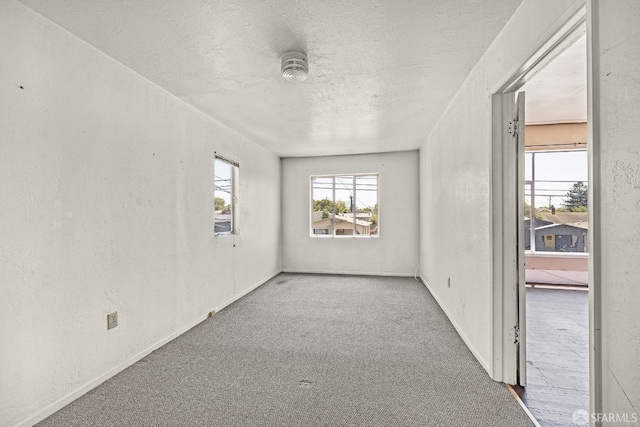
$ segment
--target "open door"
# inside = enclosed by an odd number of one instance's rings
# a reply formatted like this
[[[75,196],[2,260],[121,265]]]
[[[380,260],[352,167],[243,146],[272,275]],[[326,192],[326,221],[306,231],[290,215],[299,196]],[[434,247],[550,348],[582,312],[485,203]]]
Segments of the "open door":
[[[517,169],[516,173],[517,179],[517,222],[518,226],[517,235],[517,308],[518,312],[515,338],[516,344],[518,370],[517,375],[517,383],[522,386],[526,386],[526,369],[527,365],[526,350],[526,289],[525,266],[525,152],[525,92],[519,92],[516,99],[515,114],[513,125],[513,131],[516,147]]]
[[[525,205],[524,180],[525,176],[524,129],[524,92],[506,91],[493,96],[494,127],[492,213],[493,237],[493,273],[495,282],[494,307],[499,309],[494,314],[494,334],[493,345],[494,365],[493,378],[511,385],[522,385],[526,384],[525,303],[525,235],[524,231]]]
[[[498,87],[492,91],[492,174],[491,196],[492,230],[492,270],[493,286],[492,311],[493,315],[492,344],[492,378],[513,385],[527,385],[525,244],[525,154],[524,150],[525,128],[525,93],[518,91],[551,61],[563,52],[585,33],[586,10],[583,4],[576,4],[571,15],[567,14],[567,20],[558,20],[551,31],[552,36],[538,46],[536,51]]]

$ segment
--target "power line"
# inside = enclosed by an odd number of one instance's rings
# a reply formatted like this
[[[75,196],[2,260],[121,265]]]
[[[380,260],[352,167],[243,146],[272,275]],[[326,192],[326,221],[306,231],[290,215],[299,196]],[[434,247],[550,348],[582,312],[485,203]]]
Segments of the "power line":
[[[343,186],[347,191],[349,191],[352,197],[354,196],[352,190],[349,189],[340,179],[340,177],[336,177],[336,178]],[[360,202],[360,204],[366,206],[364,207],[369,207],[369,206],[362,202],[359,198],[355,197],[357,202]],[[355,210],[357,211],[357,205]]]

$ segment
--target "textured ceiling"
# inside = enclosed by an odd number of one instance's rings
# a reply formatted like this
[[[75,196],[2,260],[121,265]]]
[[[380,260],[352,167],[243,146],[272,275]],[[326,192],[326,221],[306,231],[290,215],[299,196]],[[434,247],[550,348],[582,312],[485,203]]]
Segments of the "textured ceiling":
[[[521,0],[394,0],[325,0],[270,0],[185,0],[179,1],[161,0],[21,0],[24,4],[200,110],[283,157],[362,153],[417,149],[445,109],[468,74],[517,8]],[[279,55],[290,49],[304,49],[309,54],[310,78],[302,83],[288,83],[280,75]]]
[[[587,59],[586,36],[583,36],[574,43],[525,84],[521,90],[525,90],[526,110],[525,118],[528,124],[556,123],[567,122],[587,122]]]

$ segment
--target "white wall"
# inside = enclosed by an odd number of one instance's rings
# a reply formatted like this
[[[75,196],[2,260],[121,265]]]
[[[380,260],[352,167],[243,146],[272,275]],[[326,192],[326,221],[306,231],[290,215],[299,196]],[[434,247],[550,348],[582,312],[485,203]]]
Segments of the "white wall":
[[[473,70],[423,145],[420,151],[420,198],[421,234],[420,238],[422,278],[471,350],[488,372],[492,372],[492,321],[491,312],[493,280],[492,275],[491,183],[492,171],[492,111],[491,96],[540,45],[551,34],[545,34],[560,19],[568,19],[567,10],[575,10],[580,1],[568,0],[525,0]],[[451,288],[447,286],[447,278],[451,278]]]
[[[30,424],[127,365],[149,349],[204,319],[206,314],[280,271],[280,159],[207,117],[105,55],[14,1],[0,1],[0,183],[0,314],[0,425]],[[215,150],[240,161],[240,236],[213,239],[213,162]],[[115,309],[119,312],[120,326],[107,332],[105,314]]]
[[[306,158],[287,158],[282,160],[282,226],[283,232],[282,263],[284,271],[294,271],[332,273],[395,275],[413,275],[418,263],[418,247],[419,223],[417,213],[419,208],[418,175],[418,151],[392,153]],[[310,175],[349,174],[355,173],[379,173],[379,202],[380,236],[376,238],[342,237],[324,238],[310,236]]]
[[[640,286],[640,149],[638,141],[640,133],[640,34],[637,27],[640,20],[640,3],[636,0],[598,1],[590,1],[590,17],[593,52],[593,106],[591,119],[594,131],[590,154],[594,174],[590,179],[595,185],[600,178],[599,186],[593,186],[590,201],[597,203],[595,213],[590,216],[590,229],[594,230],[591,246],[598,248],[591,266],[591,282],[597,285],[595,294],[600,296],[601,310],[592,312],[602,338],[601,358],[594,360],[595,368],[601,372],[602,394],[601,406],[594,408],[602,413],[637,414],[636,421],[640,424]],[[612,422],[602,425],[621,425]]]

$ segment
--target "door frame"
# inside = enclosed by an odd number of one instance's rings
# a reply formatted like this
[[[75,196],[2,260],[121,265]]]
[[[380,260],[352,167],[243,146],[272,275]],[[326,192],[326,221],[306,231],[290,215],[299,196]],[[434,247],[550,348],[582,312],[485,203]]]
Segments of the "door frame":
[[[574,42],[585,34],[587,11],[584,2],[578,2],[549,28],[538,44],[529,49],[524,61],[509,72],[501,85],[492,90],[492,164],[491,177],[492,241],[492,278],[493,290],[491,311],[493,315],[493,323],[491,331],[491,345],[492,379],[510,384],[518,384],[519,362],[518,347],[515,342],[520,313],[518,306],[524,302],[519,300],[520,288],[518,267],[519,257],[525,255],[518,253],[518,231],[520,227],[517,210],[518,187],[517,172],[517,151],[513,138],[508,131],[509,122],[513,120],[515,105],[515,94],[521,87]],[[520,331],[520,345],[526,346],[524,331]]]

